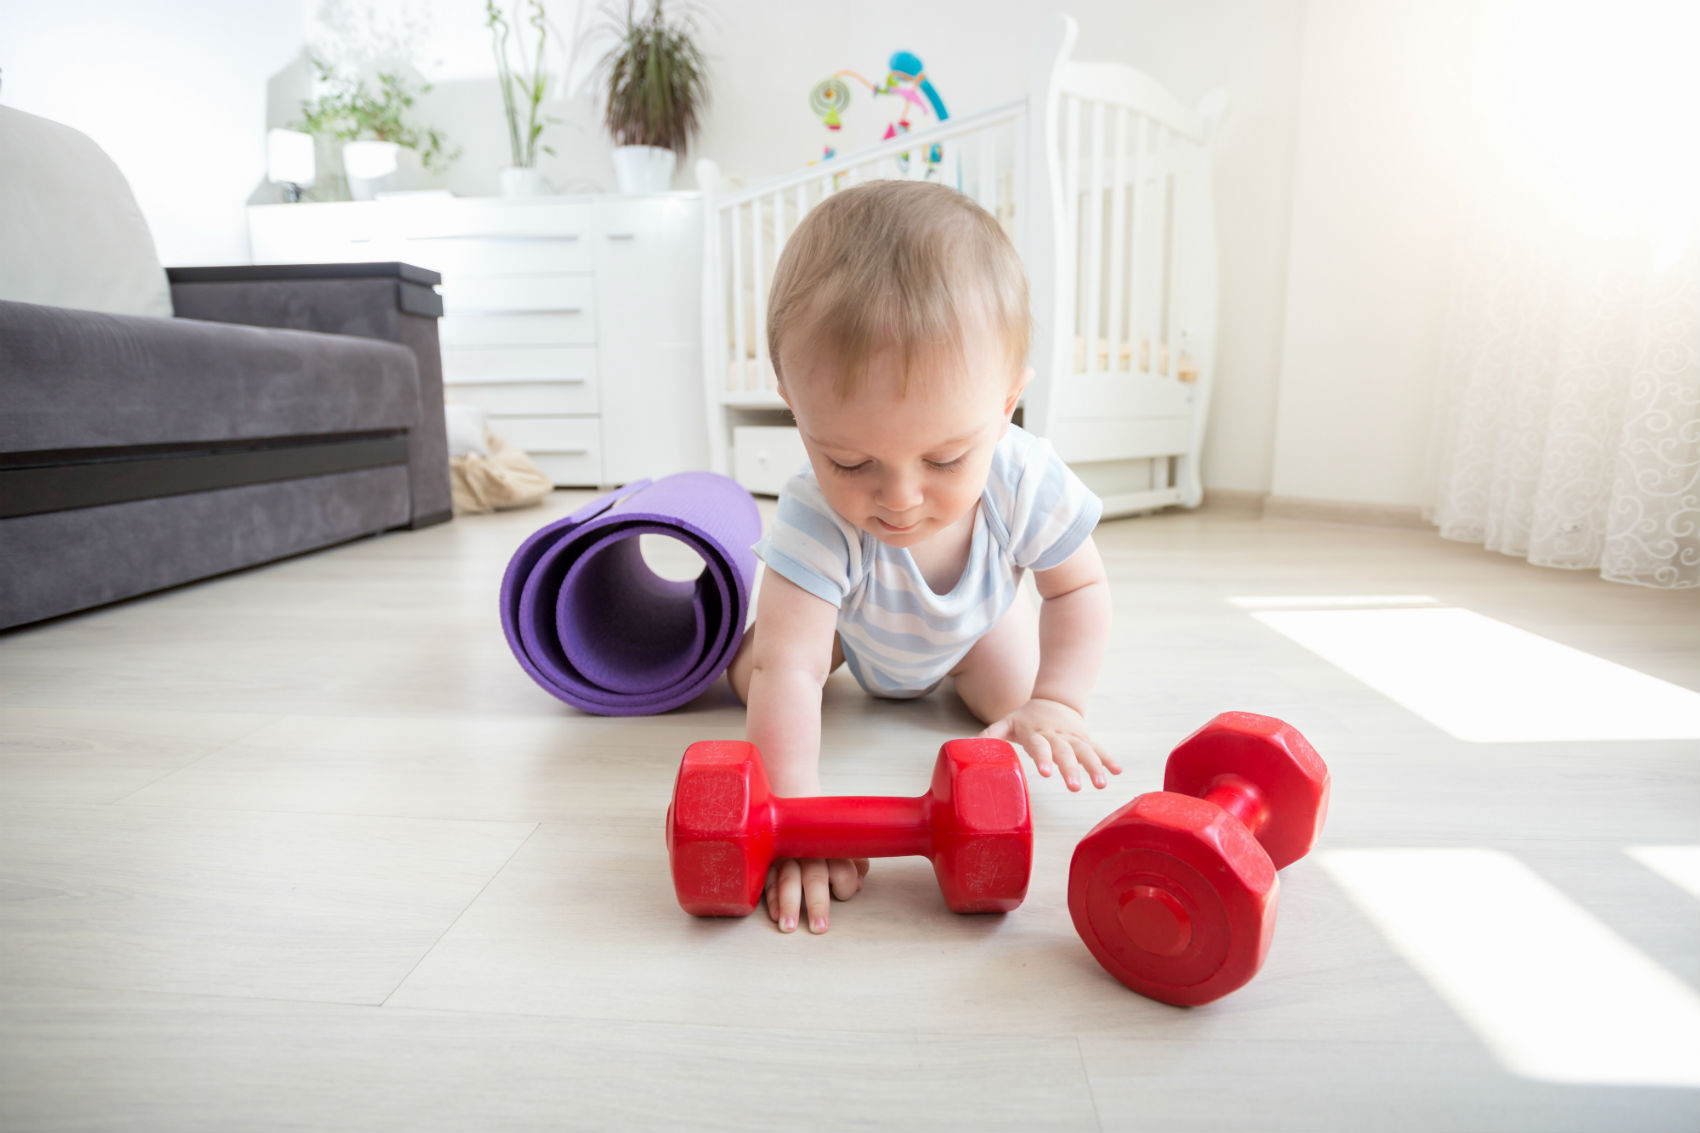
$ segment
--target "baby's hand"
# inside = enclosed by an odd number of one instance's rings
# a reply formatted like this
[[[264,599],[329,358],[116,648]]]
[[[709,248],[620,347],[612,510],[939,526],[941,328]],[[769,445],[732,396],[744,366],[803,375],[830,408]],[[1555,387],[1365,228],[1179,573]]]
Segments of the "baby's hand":
[[[1064,780],[1071,792],[1081,789],[1080,772],[1084,766],[1094,786],[1101,789],[1107,786],[1107,774],[1120,774],[1122,767],[1089,737],[1083,717],[1074,709],[1061,702],[1035,697],[1009,715],[985,728],[979,735],[984,738],[1004,739],[1025,749],[1042,776],[1049,777],[1055,768],[1061,767]]]
[[[867,859],[806,860],[784,859],[773,863],[768,873],[765,888],[767,913],[783,933],[793,932],[797,928],[800,905],[807,910],[810,931],[817,934],[827,932],[831,899],[848,900],[861,888],[861,880],[870,867]]]

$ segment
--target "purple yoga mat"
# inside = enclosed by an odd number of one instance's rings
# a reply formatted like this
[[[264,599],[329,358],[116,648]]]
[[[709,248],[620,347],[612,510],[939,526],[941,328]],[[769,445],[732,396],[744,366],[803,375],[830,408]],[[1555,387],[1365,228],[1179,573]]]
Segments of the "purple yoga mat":
[[[728,667],[744,634],[757,561],[751,547],[760,537],[760,517],[751,494],[730,478],[709,472],[685,472],[654,481],[639,481],[603,496],[530,536],[512,556],[501,586],[501,621],[518,663],[548,692],[583,711],[604,715],[641,715],[665,712],[695,698]],[[647,567],[638,545],[640,534],[664,534],[684,543],[702,557],[706,569],[692,582],[662,580]]]

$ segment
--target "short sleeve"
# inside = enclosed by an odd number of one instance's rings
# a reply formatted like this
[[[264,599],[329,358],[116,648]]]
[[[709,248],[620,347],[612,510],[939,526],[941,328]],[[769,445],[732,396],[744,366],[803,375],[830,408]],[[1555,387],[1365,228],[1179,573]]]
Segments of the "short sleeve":
[[[860,531],[837,515],[827,502],[811,472],[805,470],[787,481],[779,497],[775,519],[766,537],[753,546],[754,553],[771,569],[799,587],[839,608],[859,577],[862,557]]]
[[[1007,468],[994,470],[994,478],[1000,481],[1003,517],[1008,535],[1007,549],[1016,566],[1042,571],[1056,567],[1072,555],[1088,539],[1102,515],[1102,502],[1056,454],[1049,441],[1022,432],[1006,450]]]

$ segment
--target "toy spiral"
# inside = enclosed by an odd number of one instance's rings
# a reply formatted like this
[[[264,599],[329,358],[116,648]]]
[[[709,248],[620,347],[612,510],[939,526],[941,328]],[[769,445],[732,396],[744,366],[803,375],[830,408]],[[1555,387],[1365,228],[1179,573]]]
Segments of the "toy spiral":
[[[848,107],[850,102],[850,88],[841,78],[834,76],[821,81],[810,92],[810,108],[831,127],[836,128],[841,121],[840,116]]]

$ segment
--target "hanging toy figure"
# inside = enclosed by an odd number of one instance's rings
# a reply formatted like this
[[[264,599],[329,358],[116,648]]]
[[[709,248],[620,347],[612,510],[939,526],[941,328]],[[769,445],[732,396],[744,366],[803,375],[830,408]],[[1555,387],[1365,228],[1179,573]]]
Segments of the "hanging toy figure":
[[[853,70],[842,70],[817,84],[810,92],[810,107],[830,131],[842,130],[844,113],[850,106],[850,89],[844,78],[852,78],[863,84],[876,97],[884,95],[896,96],[902,104],[898,117],[887,126],[880,140],[889,140],[912,129],[911,110],[918,110],[923,117],[930,114],[941,123],[950,117],[942,99],[926,74],[921,60],[913,52],[897,51],[890,56],[888,72],[881,83],[874,83]],[[929,177],[933,176],[943,159],[943,147],[935,142],[923,155]],[[911,153],[898,154],[896,160],[900,174],[907,174]],[[819,160],[829,160],[837,154],[836,147],[828,144]]]
[[[839,131],[842,127],[842,112],[848,109],[850,102],[850,89],[841,77],[834,76],[821,81],[810,91],[810,107],[830,131]],[[829,160],[836,155],[836,148],[828,144],[824,149],[821,160]]]

